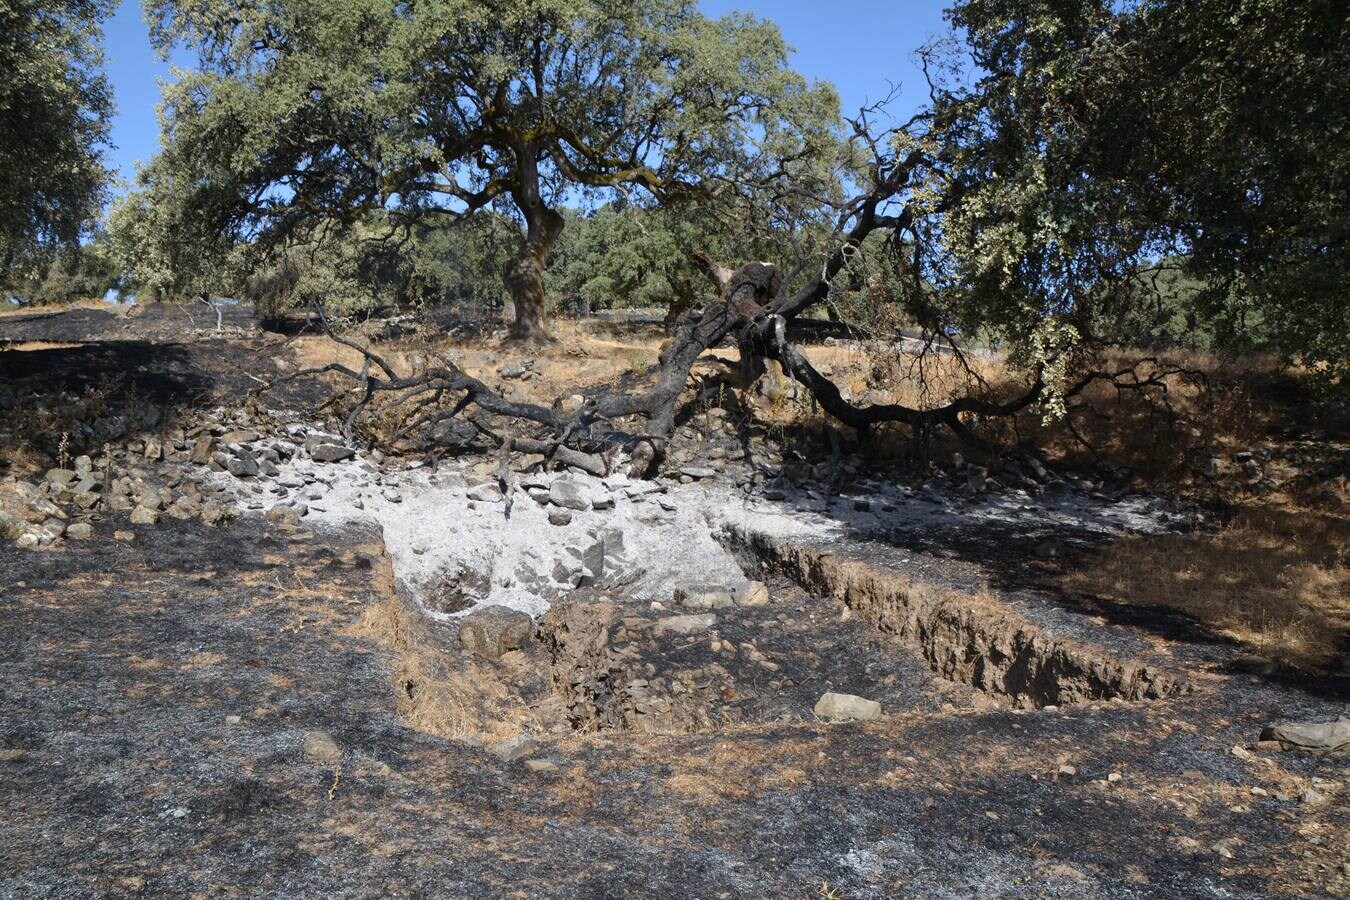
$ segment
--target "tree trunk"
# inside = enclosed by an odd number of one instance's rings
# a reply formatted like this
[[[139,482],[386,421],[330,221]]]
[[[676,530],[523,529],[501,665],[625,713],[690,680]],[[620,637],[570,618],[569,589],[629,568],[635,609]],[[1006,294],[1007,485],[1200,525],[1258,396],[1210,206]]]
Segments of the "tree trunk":
[[[544,343],[554,341],[545,322],[545,294],[543,278],[554,245],[564,226],[564,218],[545,204],[541,196],[536,150],[528,146],[516,147],[519,181],[512,195],[526,222],[526,238],[519,254],[509,262],[504,273],[505,285],[511,296],[515,310],[515,317],[510,330],[511,340],[533,343]]]

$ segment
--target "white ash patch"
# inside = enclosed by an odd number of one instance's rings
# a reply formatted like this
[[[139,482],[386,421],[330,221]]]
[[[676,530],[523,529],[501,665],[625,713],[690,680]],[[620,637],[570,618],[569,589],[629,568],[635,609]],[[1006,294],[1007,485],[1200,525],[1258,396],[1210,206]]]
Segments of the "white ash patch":
[[[714,483],[631,482],[622,476],[601,479],[582,474],[513,474],[510,512],[496,488],[465,466],[443,464],[437,472],[420,465],[400,469],[357,458],[322,464],[298,451],[272,474],[240,479],[221,472],[213,476],[256,514],[281,503],[304,513],[307,528],[372,522],[381,526],[400,589],[417,598],[433,617],[447,620],[478,605],[499,604],[537,616],[577,586],[590,584],[669,604],[677,586],[701,583],[735,588],[747,579],[734,558],[714,537],[726,524],[771,535],[839,539],[865,530],[973,527],[995,522],[1033,535],[1056,529],[1099,535],[1164,531],[1182,521],[1158,500],[1132,495],[1113,499],[1072,488],[1034,497],[1018,489],[967,496],[937,487],[875,482],[856,483],[846,493],[806,488],[744,492]],[[565,508],[544,499],[558,481],[571,482],[585,509]]]
[[[282,466],[278,477],[238,480],[218,474],[256,514],[276,503],[290,503],[304,509],[307,528],[370,521],[381,526],[400,589],[417,598],[433,617],[447,620],[456,614],[441,611],[442,594],[456,585],[469,605],[501,604],[537,616],[581,582],[619,588],[639,599],[669,602],[677,585],[694,583],[738,586],[747,580],[732,555],[714,539],[714,514],[741,500],[717,490],[681,485],[648,494],[652,485],[573,474],[516,475],[509,518],[494,485],[474,485],[471,471],[443,464],[436,473],[422,467],[385,471],[361,460],[322,465],[300,457]],[[557,481],[573,482],[585,497],[612,508],[568,510],[570,521],[564,525],[551,524],[548,517],[562,508],[534,500],[526,488],[544,489]]]

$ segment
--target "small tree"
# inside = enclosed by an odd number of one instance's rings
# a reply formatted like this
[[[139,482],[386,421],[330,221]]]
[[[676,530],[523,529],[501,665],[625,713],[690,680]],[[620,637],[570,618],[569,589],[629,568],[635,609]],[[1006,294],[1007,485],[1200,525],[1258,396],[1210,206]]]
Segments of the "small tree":
[[[500,205],[520,216],[524,236],[503,275],[517,312],[512,335],[525,340],[547,339],[543,274],[565,221],[557,208],[570,195],[638,192],[662,202],[698,194],[713,202],[738,186],[768,178],[782,163],[830,150],[838,103],[830,87],[810,85],[786,67],[787,49],[775,25],[739,14],[711,21],[690,0],[513,0],[490,4],[474,0],[333,0],[240,6],[232,0],[153,0],[148,6],[157,45],[164,50],[183,43],[198,50],[199,68],[165,89],[164,151],[149,173],[187,213],[179,217],[206,243],[215,233],[261,244],[279,241],[324,219],[351,223],[379,209],[398,225]]]
[[[102,158],[102,148],[107,142],[113,103],[103,68],[100,24],[116,7],[114,0],[8,0],[0,5],[0,140],[0,282],[22,276],[16,269],[41,267],[54,247],[73,245],[95,219],[102,204],[109,175]]]

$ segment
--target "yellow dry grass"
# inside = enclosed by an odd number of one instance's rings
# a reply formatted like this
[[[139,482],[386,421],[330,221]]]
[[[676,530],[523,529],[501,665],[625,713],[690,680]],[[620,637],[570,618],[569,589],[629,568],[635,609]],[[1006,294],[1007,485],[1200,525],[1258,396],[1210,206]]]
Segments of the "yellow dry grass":
[[[1166,607],[1189,615],[1218,634],[1244,644],[1261,655],[1300,667],[1317,669],[1332,666],[1350,638],[1350,521],[1343,516],[1302,508],[1265,506],[1241,510],[1231,523],[1217,534],[1200,536],[1172,534],[1133,537],[1118,541],[1062,575],[1059,582],[1067,589],[1124,604]]]
[[[47,350],[76,348],[83,345],[72,342],[26,341],[4,342],[0,341],[0,352],[10,351],[23,352],[31,352]]]
[[[7,304],[0,306],[0,317],[11,316],[54,315],[70,309],[82,308],[87,309],[111,309],[115,310],[127,308],[112,304],[100,298],[85,298],[65,303],[35,306],[14,306]]]
[[[350,631],[352,635],[372,639],[393,657],[392,679],[397,709],[412,728],[441,737],[456,739],[472,738],[489,744],[530,729],[531,712],[512,698],[497,668],[467,655],[461,658],[446,649],[443,642],[431,634],[425,617],[414,613],[404,600],[395,595],[387,556],[380,554],[378,576],[388,589],[384,598],[371,604]]]

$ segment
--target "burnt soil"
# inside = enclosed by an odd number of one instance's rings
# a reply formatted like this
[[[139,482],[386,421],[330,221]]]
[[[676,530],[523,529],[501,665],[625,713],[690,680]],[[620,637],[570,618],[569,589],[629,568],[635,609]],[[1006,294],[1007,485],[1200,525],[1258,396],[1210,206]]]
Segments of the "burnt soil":
[[[190,521],[131,527],[116,512],[97,524],[95,538],[38,552],[0,548],[0,897],[192,896],[1187,897],[1344,896],[1347,831],[1345,758],[1246,751],[1267,722],[1335,716],[1347,700],[1339,685],[1252,675],[1233,665],[1239,650],[1133,620],[1098,623],[1120,635],[1113,652],[1144,645],[1186,672],[1196,689],[1174,699],[1016,710],[981,701],[977,691],[936,678],[912,652],[872,633],[837,602],[770,578],[772,606],[721,613],[723,639],[754,644],[778,669],[709,649],[706,641],[632,638],[658,675],[718,663],[747,691],[741,715],[675,735],[618,728],[539,737],[546,772],[503,761],[479,744],[418,731],[397,710],[398,647],[361,626],[371,607],[392,601],[381,535],[358,529],[289,535],[254,517],[221,531]],[[220,342],[165,351],[144,348],[149,377],[156,358],[183,360],[193,402],[208,403],[238,371]],[[830,725],[814,720],[809,705],[828,688],[880,698],[886,715],[872,722]],[[343,751],[341,764],[312,762],[302,752],[304,735],[315,728],[329,732]],[[126,364],[116,347],[40,351],[84,354]],[[642,613],[619,602],[618,621]],[[45,364],[30,353],[25,378]],[[113,539],[114,528],[135,532],[133,541]]]

